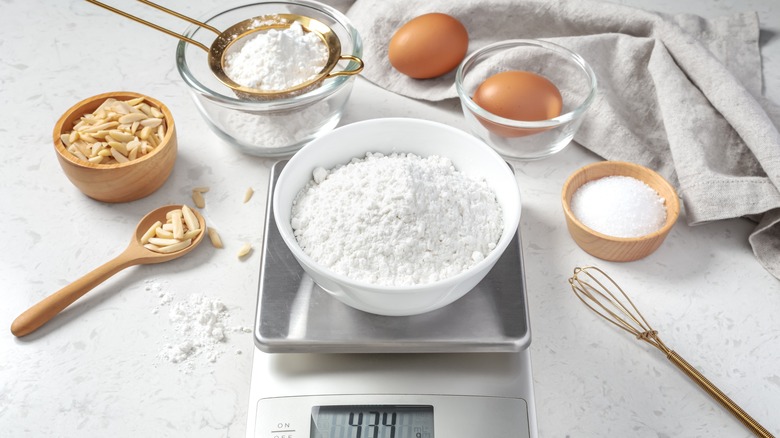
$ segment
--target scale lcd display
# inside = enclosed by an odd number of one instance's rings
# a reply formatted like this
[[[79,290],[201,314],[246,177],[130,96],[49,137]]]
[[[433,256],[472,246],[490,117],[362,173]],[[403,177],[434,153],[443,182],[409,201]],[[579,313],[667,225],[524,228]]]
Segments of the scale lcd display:
[[[434,438],[434,427],[433,406],[427,405],[337,405],[333,406],[316,406],[312,408],[310,438]]]

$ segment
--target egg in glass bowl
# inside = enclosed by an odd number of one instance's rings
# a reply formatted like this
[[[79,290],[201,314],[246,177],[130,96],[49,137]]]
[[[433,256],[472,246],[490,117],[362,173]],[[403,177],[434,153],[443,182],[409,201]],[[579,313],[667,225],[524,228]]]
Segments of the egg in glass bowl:
[[[542,159],[563,150],[570,142],[583,121],[583,117],[595,98],[597,90],[597,79],[591,66],[578,54],[560,45],[544,40],[519,39],[496,42],[474,51],[460,65],[456,73],[456,87],[468,129],[491,146],[506,159],[529,160]]]
[[[307,274],[324,290],[345,304],[370,313],[391,316],[416,315],[444,307],[465,295],[486,276],[505,250],[517,231],[521,210],[519,191],[513,170],[498,154],[482,141],[462,130],[442,124],[418,119],[389,118],[363,121],[337,128],[306,145],[290,159],[280,174],[272,198],[273,218],[286,245]],[[442,217],[483,213],[493,201],[498,205],[495,221],[499,228],[488,250],[475,255],[468,249],[466,268],[449,270],[448,261],[439,266],[444,273],[433,279],[425,278],[413,282],[391,281],[352,274],[373,262],[386,266],[396,262],[414,267],[404,274],[413,276],[428,269],[428,249],[431,256],[446,245],[452,245],[455,238],[445,232],[450,224]],[[344,190],[331,190],[332,198],[321,200],[328,209],[362,219],[353,224],[354,229],[341,230],[338,226],[317,230],[324,240],[333,240],[338,233],[365,243],[339,255],[352,261],[347,270],[341,269],[340,260],[318,257],[300,244],[301,220],[293,211],[301,202],[306,189],[316,185],[326,191],[326,184],[338,185]],[[337,170],[357,169],[356,165],[393,158],[410,160],[392,170],[404,177],[389,185],[375,173],[365,173],[362,179],[336,180]],[[440,210],[441,215],[423,215],[422,211],[428,208],[431,200],[457,194],[455,187],[445,185],[427,189],[423,187],[451,175],[491,194],[482,198],[456,195]],[[376,182],[384,188],[364,204],[353,204],[353,199],[363,200],[360,196],[347,197],[343,195]],[[421,236],[434,236],[427,248],[403,253],[387,263],[383,262],[398,248],[420,248]],[[415,166],[415,162],[427,159],[435,161],[435,166]],[[410,232],[392,233],[399,221]],[[373,228],[373,239],[364,234],[364,228]]]

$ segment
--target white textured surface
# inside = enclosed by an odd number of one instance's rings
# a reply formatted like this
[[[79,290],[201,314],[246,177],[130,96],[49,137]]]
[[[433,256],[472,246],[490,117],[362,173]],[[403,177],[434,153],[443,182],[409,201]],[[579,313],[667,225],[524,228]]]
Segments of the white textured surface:
[[[175,40],[82,2],[52,2],[43,9],[37,2],[4,1],[0,18],[0,99],[3,124],[0,128],[0,194],[5,245],[0,261],[2,296],[0,320],[7,328],[20,311],[123,250],[138,219],[158,205],[187,201],[192,186],[210,185],[204,212],[209,223],[219,229],[227,248],[221,251],[205,246],[178,262],[128,269],[101,285],[37,333],[19,341],[6,330],[0,337],[0,432],[3,436],[124,437],[148,436],[231,437],[244,435],[252,344],[251,334],[229,333],[226,353],[188,374],[155,358],[166,337],[176,334],[164,311],[153,313],[160,300],[145,289],[147,279],[161,280],[179,300],[193,292],[221,299],[231,313],[231,325],[252,325],[260,254],[256,251],[242,263],[234,255],[245,240],[259,248],[263,230],[264,195],[242,203],[248,185],[264,194],[271,161],[243,155],[221,142],[201,121],[174,66]],[[736,220],[689,228],[681,218],[662,247],[647,259],[627,264],[599,262],[578,249],[567,234],[559,200],[561,186],[570,172],[596,158],[575,146],[554,157],[534,163],[515,163],[524,204],[522,221],[533,338],[532,351],[540,437],[746,437],[750,434],[655,351],[604,324],[575,299],[566,282],[574,266],[595,263],[611,273],[634,298],[663,339],[776,435],[780,434],[780,285],[754,260],[746,240],[752,223]],[[119,88],[152,95],[169,105],[178,127],[180,155],[172,177],[162,189],[144,200],[118,205],[101,204],[81,195],[62,174],[51,146],[51,129],[62,111],[84,97]],[[780,7],[775,0],[621,1],[671,13],[688,12],[709,16],[739,11],[757,10],[764,28],[763,47],[766,95],[780,104]],[[434,106],[391,95],[358,80],[344,122],[387,116],[412,116],[463,126],[457,100]],[[178,30],[184,25],[131,1],[117,4]],[[196,17],[215,8],[205,2],[168,4]]]

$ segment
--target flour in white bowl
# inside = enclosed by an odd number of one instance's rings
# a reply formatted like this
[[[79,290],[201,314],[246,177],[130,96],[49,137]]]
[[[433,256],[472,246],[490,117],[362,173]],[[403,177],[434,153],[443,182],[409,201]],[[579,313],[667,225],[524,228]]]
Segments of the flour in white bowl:
[[[427,284],[459,274],[480,261],[495,248],[503,230],[502,210],[493,191],[484,180],[478,180],[458,171],[448,158],[437,156],[422,157],[405,153],[386,155],[368,152],[365,158],[352,160],[349,164],[328,170],[320,168],[314,170],[312,179],[297,196],[292,207],[291,224],[297,240],[303,251],[319,263],[351,279],[386,286],[403,286]]]
[[[238,84],[263,91],[276,91],[288,89],[312,79],[321,72],[328,59],[328,49],[318,35],[312,32],[306,32],[298,22],[294,22],[289,28],[260,31],[245,37],[246,41],[238,42],[242,45],[225,57],[225,74]]]

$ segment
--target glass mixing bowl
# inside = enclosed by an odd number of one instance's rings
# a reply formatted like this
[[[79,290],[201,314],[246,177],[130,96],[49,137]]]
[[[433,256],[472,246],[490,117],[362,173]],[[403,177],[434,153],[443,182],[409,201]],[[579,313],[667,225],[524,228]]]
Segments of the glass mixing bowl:
[[[584,114],[595,98],[597,89],[597,79],[591,67],[579,54],[557,44],[539,40],[506,40],[486,46],[474,52],[462,62],[456,73],[456,87],[469,130],[491,146],[504,157],[509,159],[530,160],[541,159],[560,151],[568,145],[582,122]],[[541,121],[522,121],[504,118],[490,112],[478,105],[472,98],[476,89],[488,78],[498,73],[512,70],[527,71],[544,77],[551,81],[560,91],[564,103],[559,117]]]
[[[179,73],[189,88],[196,106],[210,128],[220,137],[243,152],[256,156],[271,157],[289,156],[313,139],[337,126],[352,89],[356,75],[331,77],[325,80],[322,85],[304,94],[268,101],[251,101],[238,98],[233,91],[218,80],[209,67],[208,53],[192,44],[181,41],[176,49],[176,63]],[[314,1],[298,0],[292,2],[278,1],[249,3],[232,7],[200,21],[223,31],[237,22],[260,16],[284,13],[297,14],[315,19],[330,27],[340,40],[343,55],[362,56],[362,42],[358,33],[347,18],[334,8]],[[214,33],[192,24],[183,34],[210,46]],[[358,67],[357,62],[343,60],[333,70],[353,70]]]

